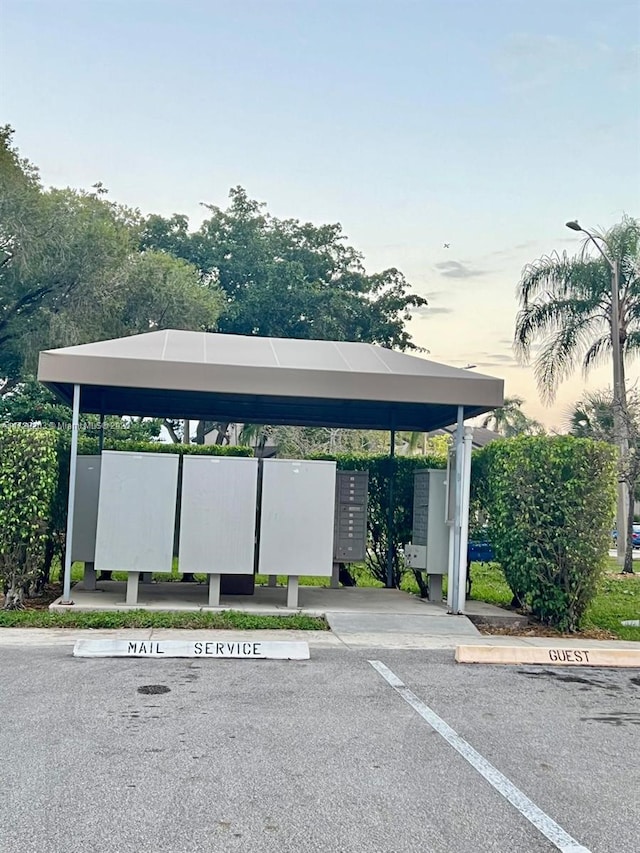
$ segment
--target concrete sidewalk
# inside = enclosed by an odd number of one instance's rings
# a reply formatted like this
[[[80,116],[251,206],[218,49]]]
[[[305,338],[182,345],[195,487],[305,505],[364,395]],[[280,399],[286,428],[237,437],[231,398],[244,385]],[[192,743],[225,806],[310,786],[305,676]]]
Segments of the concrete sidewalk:
[[[560,638],[471,635],[457,631],[454,624],[450,632],[430,635],[394,631],[350,632],[283,630],[268,630],[252,631],[205,629],[132,629],[0,628],[0,647],[66,647],[70,652],[76,639],[182,640],[186,637],[195,641],[217,640],[226,641],[241,639],[248,642],[271,641],[307,641],[311,649],[350,649],[354,651],[368,649],[409,650],[453,650],[459,645],[515,646],[554,649],[596,649],[601,648],[640,649],[640,643],[631,641]],[[449,617],[456,621],[462,617]]]

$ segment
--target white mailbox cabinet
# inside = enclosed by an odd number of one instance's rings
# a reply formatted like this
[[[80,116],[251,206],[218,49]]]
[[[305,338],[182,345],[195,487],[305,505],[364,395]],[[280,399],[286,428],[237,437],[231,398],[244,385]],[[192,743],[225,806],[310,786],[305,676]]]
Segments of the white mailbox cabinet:
[[[259,549],[259,572],[271,576],[287,574],[289,581],[288,606],[297,606],[297,581],[299,575],[331,578],[333,559],[335,492],[336,488],[336,462],[265,459],[262,464],[262,492]]]
[[[177,498],[178,466],[179,458],[173,454],[103,451],[101,464],[95,555],[95,570],[128,571],[127,604],[136,604],[140,572],[172,572],[174,528]]]
[[[438,469],[425,469],[414,472],[414,496],[412,541],[405,545],[405,559],[410,567],[426,572],[429,577],[430,596],[432,601],[440,601],[442,597],[442,577],[448,570],[449,528],[446,523],[446,471]]]
[[[209,605],[219,605],[221,574],[254,574],[258,469],[258,459],[208,456],[184,456],[183,463],[179,549],[179,570],[184,573],[205,573],[209,575]]]

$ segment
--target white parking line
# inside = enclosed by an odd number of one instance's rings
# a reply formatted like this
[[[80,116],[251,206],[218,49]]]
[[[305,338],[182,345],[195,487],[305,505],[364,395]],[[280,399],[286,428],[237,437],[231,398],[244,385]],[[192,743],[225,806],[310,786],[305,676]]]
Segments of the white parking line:
[[[404,684],[393,672],[380,661],[370,660],[370,664],[405,701],[468,762],[509,802],[532,824],[563,853],[591,853],[588,849],[580,844],[535,804],[507,778],[460,736],[441,718],[409,689]]]

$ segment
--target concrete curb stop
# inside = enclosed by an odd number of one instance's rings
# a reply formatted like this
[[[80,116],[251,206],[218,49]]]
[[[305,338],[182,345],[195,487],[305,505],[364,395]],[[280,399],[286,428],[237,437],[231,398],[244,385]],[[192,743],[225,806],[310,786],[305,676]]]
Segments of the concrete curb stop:
[[[584,648],[508,646],[482,645],[460,645],[456,647],[455,662],[472,664],[533,665],[588,666],[597,667],[631,667],[640,668],[640,649]]]

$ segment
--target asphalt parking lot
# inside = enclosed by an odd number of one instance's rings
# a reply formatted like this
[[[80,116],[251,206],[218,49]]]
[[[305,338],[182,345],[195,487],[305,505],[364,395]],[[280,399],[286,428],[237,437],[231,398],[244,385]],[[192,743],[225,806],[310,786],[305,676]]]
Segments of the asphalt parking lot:
[[[640,675],[637,671],[530,667],[467,667],[454,664],[452,652],[314,650],[307,662],[184,660],[73,659],[65,647],[2,648],[0,711],[3,750],[0,780],[0,850],[7,853],[228,853],[305,853],[310,850],[337,853],[476,853],[483,850],[510,853],[581,849],[550,842],[472,766],[368,662],[376,659],[577,843],[592,853],[637,851],[640,820]],[[151,685],[169,689],[159,693],[139,692]]]

